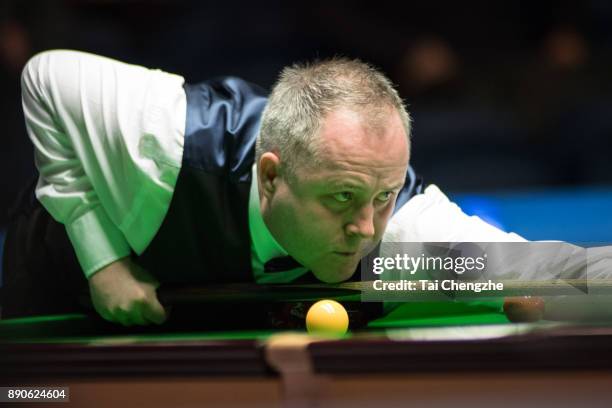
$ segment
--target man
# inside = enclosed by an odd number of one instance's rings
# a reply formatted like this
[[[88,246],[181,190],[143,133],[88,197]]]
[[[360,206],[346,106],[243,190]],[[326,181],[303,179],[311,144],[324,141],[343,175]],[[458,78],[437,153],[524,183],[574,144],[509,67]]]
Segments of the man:
[[[267,100],[262,90],[234,77],[186,86],[182,77],[79,52],[53,51],[37,55],[24,68],[22,79],[23,106],[28,132],[33,142],[40,176],[35,189],[36,201],[26,194],[10,227],[6,243],[4,316],[70,309],[86,281],[94,307],[104,319],[125,325],[162,323],[167,316],[155,293],[159,285],[254,281],[259,283],[292,282],[312,274],[323,282],[339,282],[351,277],[362,259],[384,238],[419,241],[523,241],[522,237],[506,233],[463,213],[434,186],[425,189],[410,167],[410,118],[388,78],[372,67],[359,61],[336,59],[285,68]],[[280,271],[265,265],[289,254],[299,263]]]

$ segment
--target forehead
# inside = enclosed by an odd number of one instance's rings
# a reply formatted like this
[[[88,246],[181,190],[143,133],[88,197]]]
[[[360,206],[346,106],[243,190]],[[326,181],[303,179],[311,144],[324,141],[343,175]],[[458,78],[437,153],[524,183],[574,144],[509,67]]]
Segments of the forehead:
[[[362,175],[388,179],[398,179],[403,180],[408,163],[409,155],[409,147],[403,124],[399,115],[395,109],[389,108],[375,115],[344,108],[340,108],[329,113],[322,121],[318,139],[318,154],[321,164],[321,171],[334,173],[338,175]]]

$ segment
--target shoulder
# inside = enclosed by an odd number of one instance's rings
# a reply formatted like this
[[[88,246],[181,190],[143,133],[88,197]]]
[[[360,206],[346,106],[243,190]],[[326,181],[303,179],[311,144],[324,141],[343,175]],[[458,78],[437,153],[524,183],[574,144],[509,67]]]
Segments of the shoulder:
[[[389,223],[383,239],[387,242],[506,242],[525,241],[522,237],[514,233],[508,233],[489,224],[478,217],[464,213],[460,207],[446,196],[437,186],[432,184],[426,187],[422,194],[415,195],[393,215]]]
[[[243,109],[245,104],[255,104],[263,109],[267,100],[267,92],[264,88],[240,78],[231,76],[219,77],[193,84],[185,84],[185,91],[189,102],[199,107],[209,105],[216,103],[225,103],[236,109]]]
[[[185,90],[187,101],[187,111],[185,129],[185,149],[183,165],[194,167],[213,173],[225,174],[242,179],[249,173],[254,159],[255,141],[259,130],[261,115],[267,102],[267,92],[261,87],[237,77],[220,77],[195,84],[185,84]]]

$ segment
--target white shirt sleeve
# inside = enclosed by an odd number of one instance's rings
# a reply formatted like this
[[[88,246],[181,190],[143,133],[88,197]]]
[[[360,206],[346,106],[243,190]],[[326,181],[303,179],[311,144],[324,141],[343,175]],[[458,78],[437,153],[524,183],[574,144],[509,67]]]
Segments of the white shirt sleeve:
[[[389,222],[387,229],[383,237],[383,242],[523,242],[527,240],[516,234],[505,232],[487,223],[476,216],[469,216],[463,212],[459,206],[452,202],[434,185],[429,185],[422,194],[415,195],[395,213]]]
[[[145,249],[159,227],[168,208],[181,164],[186,108],[186,98],[182,88],[183,78],[156,70],[152,70],[85,53],[72,51],[48,51],[33,57],[24,68],[22,76],[22,99],[27,130],[35,149],[35,158],[39,173],[36,196],[55,219],[64,224],[81,266],[87,277],[108,264],[135,251],[139,253]]]
[[[552,280],[562,278],[608,279],[611,275],[612,255],[612,246],[593,248],[586,248],[559,241],[551,241],[535,243],[531,245],[500,245],[496,243],[523,243],[528,241],[517,234],[505,232],[487,223],[476,216],[468,216],[456,204],[452,202],[434,185],[429,185],[422,194],[416,195],[394,214],[383,237],[383,253],[385,243],[413,242],[418,243],[451,243],[468,242],[490,244],[485,247],[490,256],[489,260],[491,268],[489,278],[532,280]]]

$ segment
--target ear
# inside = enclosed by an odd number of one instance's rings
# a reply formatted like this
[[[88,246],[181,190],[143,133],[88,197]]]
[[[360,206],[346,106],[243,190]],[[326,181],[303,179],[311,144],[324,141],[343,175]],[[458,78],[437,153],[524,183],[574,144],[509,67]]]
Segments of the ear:
[[[258,178],[260,193],[269,198],[275,192],[279,176],[280,157],[274,152],[265,152],[260,158],[257,169],[258,171]]]

